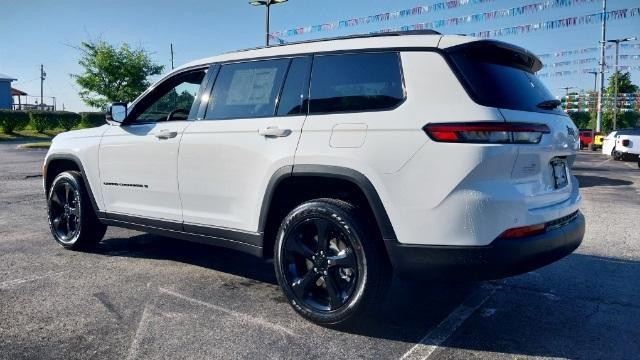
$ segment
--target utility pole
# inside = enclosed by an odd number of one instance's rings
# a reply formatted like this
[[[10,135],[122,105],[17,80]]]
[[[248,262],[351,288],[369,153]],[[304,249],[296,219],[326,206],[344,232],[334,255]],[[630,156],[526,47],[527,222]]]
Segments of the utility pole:
[[[40,78],[41,82],[40,101],[40,105],[42,109],[44,109],[43,94],[43,84],[46,77],[46,72],[45,74],[43,66],[41,63],[41,69]]]
[[[171,56],[171,68],[173,71],[174,67],[174,54],[173,45],[171,42],[170,46]]]
[[[602,105],[602,98],[604,90],[604,81],[605,59],[605,50],[606,28],[606,6],[607,0],[603,0],[603,4],[601,18],[601,22],[602,26],[601,30],[600,51],[601,49],[600,57],[600,61],[599,65],[600,67],[599,86],[600,90],[598,93],[597,113],[596,132],[601,132],[603,103]]]
[[[634,36],[633,38],[628,38],[608,40],[606,41],[611,43],[615,43],[615,51],[614,84],[614,101],[613,124],[613,130],[617,130],[617,123],[618,101],[618,89],[619,67],[618,63],[619,61],[619,44],[622,42],[637,40]]]
[[[590,71],[587,73],[594,75],[594,81],[593,96],[597,96],[597,78],[598,72],[596,71]],[[597,110],[595,105],[592,110],[596,111]],[[591,97],[591,96],[589,96],[589,101],[591,105]],[[591,112],[591,106],[589,108]],[[593,103],[595,104],[595,102]]]

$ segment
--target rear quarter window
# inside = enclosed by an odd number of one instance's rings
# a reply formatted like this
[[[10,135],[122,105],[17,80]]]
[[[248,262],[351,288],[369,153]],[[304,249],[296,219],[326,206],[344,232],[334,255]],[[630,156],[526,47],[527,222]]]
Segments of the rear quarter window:
[[[371,111],[384,110],[395,108],[403,102],[405,97],[399,54],[395,52],[383,52],[379,53],[344,54],[332,55],[319,55],[315,56],[313,63],[310,97],[309,113],[325,113]]]
[[[519,54],[510,50],[491,47],[478,47],[453,51],[450,56],[472,98],[481,105],[493,107],[524,111],[562,113],[559,107],[552,109],[543,109],[537,106],[542,102],[555,99],[538,77],[530,69],[526,59]]]

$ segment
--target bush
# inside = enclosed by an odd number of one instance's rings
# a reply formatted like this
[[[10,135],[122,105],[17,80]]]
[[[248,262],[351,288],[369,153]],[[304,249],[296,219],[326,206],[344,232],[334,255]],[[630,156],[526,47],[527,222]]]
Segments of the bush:
[[[7,134],[12,133],[17,130],[17,131],[22,130],[28,125],[29,121],[29,116],[27,112],[21,111],[4,110],[0,110],[0,127],[2,127],[2,131]]]
[[[37,132],[42,133],[46,130],[53,129],[57,127],[58,123],[58,116],[56,112],[48,111],[43,111],[37,110],[35,111],[30,111],[29,113],[31,121],[31,125]]]
[[[81,121],[81,115],[72,112],[62,111],[61,112],[57,112],[58,124],[61,127],[66,131],[68,131],[75,127],[79,125]]]
[[[106,121],[105,118],[105,113],[99,112],[82,112],[78,114],[80,114],[81,118],[81,127],[86,128],[96,127],[104,125]]]

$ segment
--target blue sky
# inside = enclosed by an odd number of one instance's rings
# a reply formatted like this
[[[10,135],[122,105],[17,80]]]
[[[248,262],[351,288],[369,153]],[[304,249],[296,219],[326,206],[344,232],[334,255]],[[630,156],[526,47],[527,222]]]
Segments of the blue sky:
[[[39,95],[39,65],[44,64],[48,76],[44,85],[45,96],[56,96],[59,108],[63,102],[67,110],[78,111],[90,109],[82,103],[77,94],[77,88],[69,74],[82,71],[77,64],[79,53],[72,47],[90,39],[101,39],[115,44],[124,42],[143,47],[151,52],[154,60],[170,68],[169,44],[174,43],[176,65],[196,59],[236,49],[263,45],[264,39],[264,8],[250,6],[246,0],[27,0],[1,0],[0,17],[0,72],[19,78],[12,85],[33,95]],[[272,7],[271,29],[274,31],[370,15],[435,3],[440,0],[288,0],[290,2]],[[586,25],[556,30],[501,37],[497,39],[518,44],[538,54],[596,46],[600,36],[599,25]],[[542,2],[546,0],[495,0],[486,4],[465,6],[455,9],[396,19],[391,21],[287,38],[294,40],[343,35],[460,16]],[[547,10],[527,15],[441,28],[442,33],[466,33],[600,12],[601,3],[597,2],[565,8]],[[586,74],[543,79],[556,96],[565,92],[559,88],[566,86],[588,89],[593,88],[593,75]],[[608,23],[608,38],[640,36],[640,17]],[[639,0],[608,0],[608,8],[612,10],[640,6]],[[597,56],[597,52],[566,58],[556,58],[546,61],[551,62]],[[620,54],[640,55],[640,49],[627,49]],[[640,71],[632,71],[632,79],[640,84]],[[640,66],[640,60],[620,62],[624,65]],[[572,70],[586,67],[582,65],[555,70]]]

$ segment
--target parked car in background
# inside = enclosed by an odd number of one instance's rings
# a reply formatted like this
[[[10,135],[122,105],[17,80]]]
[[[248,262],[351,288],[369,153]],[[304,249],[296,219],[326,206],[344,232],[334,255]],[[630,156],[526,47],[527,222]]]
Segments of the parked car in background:
[[[593,149],[594,150],[601,149],[603,145],[603,141],[605,136],[599,133],[597,133],[594,137],[592,150]]]
[[[587,148],[593,141],[594,132],[590,129],[580,129],[579,131],[580,149]]]
[[[602,153],[606,155],[611,155],[616,160],[621,160],[633,158],[640,155],[640,128],[631,128],[627,129],[620,129],[613,131],[603,139]]]

